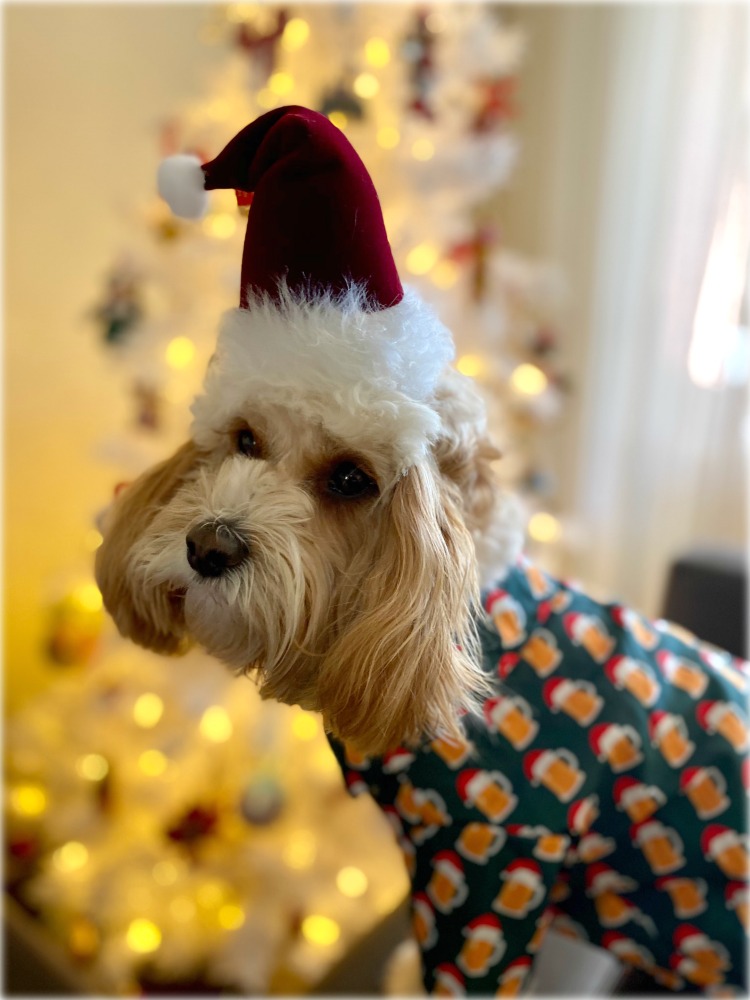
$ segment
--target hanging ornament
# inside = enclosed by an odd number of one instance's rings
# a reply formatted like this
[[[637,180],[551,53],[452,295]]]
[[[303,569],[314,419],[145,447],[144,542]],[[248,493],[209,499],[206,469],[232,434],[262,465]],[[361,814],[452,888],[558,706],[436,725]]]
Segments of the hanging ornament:
[[[535,329],[528,341],[528,349],[535,358],[544,358],[555,351],[558,346],[558,332],[548,325],[541,325]]]
[[[271,21],[271,13],[262,9],[258,12],[260,18],[255,25],[246,20],[240,24],[235,35],[235,44],[249,57],[252,74],[252,84],[254,88],[263,87],[276,66],[277,49],[289,19],[287,10],[282,8],[276,12]]]
[[[155,432],[161,429],[163,400],[156,387],[140,379],[136,379],[132,389],[136,405],[135,422],[138,427],[148,431]]]
[[[531,494],[541,497],[548,497],[552,495],[556,492],[557,486],[556,479],[550,470],[537,467],[533,467],[527,470],[520,483],[520,488],[524,493]]]
[[[239,808],[243,816],[250,824],[259,826],[269,824],[278,818],[284,807],[284,796],[282,787],[274,776],[267,774],[257,776],[252,779],[242,795]]]
[[[219,817],[218,810],[213,806],[195,806],[183,814],[172,826],[168,827],[166,834],[170,840],[191,847],[213,834],[217,825]]]
[[[83,665],[90,661],[96,651],[104,622],[101,599],[98,589],[92,584],[84,584],[52,605],[49,610],[49,622],[47,631],[46,648],[48,657],[56,664],[62,666]]]
[[[122,258],[114,267],[108,276],[103,302],[94,309],[94,318],[100,323],[104,342],[111,345],[121,342],[125,337],[142,319],[143,311],[140,298],[142,277],[129,259]]]
[[[495,130],[517,114],[517,107],[515,102],[517,81],[515,77],[505,77],[494,80],[482,80],[477,83],[478,93],[478,109],[470,130],[475,133],[482,133]]]
[[[435,69],[434,62],[434,51],[435,37],[428,27],[429,12],[423,8],[416,12],[412,30],[405,38],[402,47],[402,54],[406,62],[410,64],[409,77],[411,88],[411,98],[407,108],[416,114],[429,120],[433,120],[435,116],[430,101],[431,92],[434,82]]]
[[[496,241],[496,232],[492,227],[480,224],[476,228],[474,235],[468,240],[453,246],[449,252],[448,257],[457,263],[464,264],[468,267],[470,275],[471,300],[476,303],[483,301],[487,291],[487,274],[490,254]]]
[[[352,119],[360,122],[364,116],[364,110],[362,102],[355,94],[352,88],[351,81],[348,75],[336,85],[323,94],[318,110],[329,118],[336,115],[343,115],[345,120]],[[335,116],[332,120],[336,124]]]

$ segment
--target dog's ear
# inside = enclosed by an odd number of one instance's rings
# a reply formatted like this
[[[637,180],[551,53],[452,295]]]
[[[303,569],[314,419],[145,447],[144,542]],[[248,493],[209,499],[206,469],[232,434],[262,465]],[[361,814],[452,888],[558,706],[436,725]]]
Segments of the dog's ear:
[[[324,718],[333,731],[367,753],[378,753],[403,743],[412,743],[429,734],[460,735],[457,719],[462,709],[474,709],[489,686],[478,664],[472,609],[478,599],[474,545],[463,519],[454,485],[440,475],[432,458],[409,469],[384,500],[371,539],[360,553],[338,595],[339,618],[338,635],[324,657],[318,676],[318,691]]]
[[[149,649],[161,653],[182,653],[187,646],[180,600],[176,601],[162,588],[143,587],[143,582],[133,578],[131,553],[161,508],[170,501],[178,489],[194,471],[198,464],[198,452],[193,442],[187,442],[171,457],[142,475],[118,495],[106,517],[103,541],[97,552],[95,574],[105,605],[122,635]]]

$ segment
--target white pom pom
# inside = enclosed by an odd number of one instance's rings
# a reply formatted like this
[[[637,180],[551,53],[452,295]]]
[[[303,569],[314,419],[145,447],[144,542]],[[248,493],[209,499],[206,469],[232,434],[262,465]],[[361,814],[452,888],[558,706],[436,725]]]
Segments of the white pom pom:
[[[201,162],[195,155],[177,154],[164,159],[159,166],[157,176],[157,186],[159,194],[169,205],[173,213],[180,218],[197,219],[205,214],[208,204],[208,195],[204,187],[204,174],[201,168]]]

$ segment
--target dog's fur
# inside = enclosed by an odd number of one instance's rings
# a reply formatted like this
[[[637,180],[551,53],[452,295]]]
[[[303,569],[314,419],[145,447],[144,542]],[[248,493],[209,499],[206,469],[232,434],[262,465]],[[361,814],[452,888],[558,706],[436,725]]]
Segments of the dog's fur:
[[[448,369],[427,403],[440,422],[422,459],[406,469],[391,442],[368,441],[360,450],[331,433],[292,392],[275,398],[252,394],[220,417],[220,425],[184,445],[174,456],[139,478],[114,501],[104,527],[104,541],[97,554],[97,579],[106,604],[122,634],[158,653],[180,653],[194,641],[238,672],[257,674],[262,696],[320,711],[330,731],[372,755],[431,734],[457,735],[460,712],[476,710],[489,691],[479,665],[473,621],[480,585],[496,577],[516,556],[522,540],[518,510],[499,489],[491,465],[500,454],[487,435],[484,408],[469,380]],[[250,559],[217,579],[202,578],[188,566],[185,537],[191,528],[220,519],[249,545]],[[326,490],[329,471],[344,459],[353,461],[377,481],[378,494],[349,501]],[[237,428],[250,427],[259,443],[259,458],[237,454]]]

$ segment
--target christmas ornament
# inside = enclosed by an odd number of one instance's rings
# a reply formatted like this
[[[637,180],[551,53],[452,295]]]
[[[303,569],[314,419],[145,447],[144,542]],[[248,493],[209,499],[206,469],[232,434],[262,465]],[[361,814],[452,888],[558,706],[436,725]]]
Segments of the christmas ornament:
[[[402,47],[403,57],[410,65],[409,79],[412,91],[411,99],[407,108],[418,116],[431,120],[436,116],[430,102],[430,95],[434,80],[434,49],[435,38],[428,26],[428,11],[420,10],[414,14],[414,23],[411,31],[404,40]]]
[[[238,28],[235,37],[235,44],[249,57],[252,69],[252,79],[254,88],[261,88],[271,75],[275,67],[278,45],[284,33],[289,17],[286,8],[281,8],[275,14],[275,19],[270,22],[266,11],[260,11],[261,19],[256,25],[244,20]]]
[[[97,650],[104,620],[100,597],[96,598],[97,591],[95,587],[91,591],[82,586],[50,606],[46,645],[46,651],[49,658],[54,663],[61,666],[70,666],[83,665],[89,662]]]
[[[496,234],[494,228],[486,225],[478,225],[472,238],[453,246],[448,255],[449,259],[469,267],[471,295],[473,302],[478,303],[483,300],[487,292],[487,274],[489,257],[496,240]]]
[[[167,829],[166,834],[169,839],[176,843],[184,844],[188,847],[192,847],[211,835],[215,832],[219,817],[218,809],[213,806],[194,806],[187,811],[172,825]]]
[[[132,390],[136,405],[135,422],[138,427],[150,431],[158,431],[161,427],[161,415],[163,400],[156,387],[140,379],[136,379]]]
[[[320,112],[330,118],[332,115],[339,114],[344,115],[346,119],[361,121],[364,116],[363,102],[355,94],[350,86],[343,81],[324,93],[319,105]]]
[[[94,316],[101,326],[103,338],[107,344],[118,344],[139,323],[143,316],[141,301],[141,276],[129,260],[124,259],[117,263],[107,278],[104,300],[94,311]]]
[[[515,77],[506,77],[495,80],[482,80],[477,85],[479,93],[479,107],[471,127],[474,133],[482,133],[494,130],[516,115],[517,111],[515,101],[517,81]]]
[[[261,775],[252,779],[242,796],[240,803],[240,811],[245,819],[252,825],[266,825],[272,823],[281,813],[284,807],[284,797],[283,790],[278,781],[272,775]]]

